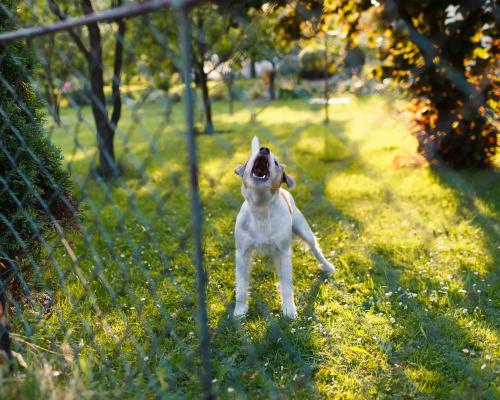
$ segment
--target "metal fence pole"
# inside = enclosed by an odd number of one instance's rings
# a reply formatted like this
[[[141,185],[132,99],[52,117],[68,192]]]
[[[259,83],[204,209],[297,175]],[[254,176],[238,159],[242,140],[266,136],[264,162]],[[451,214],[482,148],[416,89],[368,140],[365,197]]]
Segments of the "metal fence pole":
[[[179,25],[180,41],[182,57],[182,69],[184,84],[184,99],[187,133],[189,159],[191,202],[192,232],[194,244],[193,255],[193,261],[196,267],[197,271],[198,305],[199,309],[198,314],[200,334],[200,347],[203,367],[201,379],[202,379],[203,395],[203,399],[214,399],[215,396],[212,391],[212,379],[209,346],[210,339],[209,334],[205,292],[207,277],[203,264],[202,239],[202,211],[199,190],[197,153],[195,137],[194,118],[194,111],[193,104],[194,100],[191,88],[191,73],[192,75],[190,44],[190,26],[187,7],[182,7],[179,11],[180,18]]]

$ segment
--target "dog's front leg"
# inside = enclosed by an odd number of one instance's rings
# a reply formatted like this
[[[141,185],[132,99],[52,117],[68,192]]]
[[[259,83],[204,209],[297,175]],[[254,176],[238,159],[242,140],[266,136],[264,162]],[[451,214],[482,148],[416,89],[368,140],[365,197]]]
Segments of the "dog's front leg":
[[[283,313],[286,318],[295,318],[297,314],[296,308],[294,302],[293,284],[292,275],[292,251],[290,246],[279,254],[279,260],[278,271],[280,282],[280,289]]]
[[[250,251],[243,251],[237,248],[236,253],[236,293],[235,297],[236,299],[236,303],[234,311],[234,316],[238,318],[244,316],[248,311],[248,292],[249,284],[250,262]]]

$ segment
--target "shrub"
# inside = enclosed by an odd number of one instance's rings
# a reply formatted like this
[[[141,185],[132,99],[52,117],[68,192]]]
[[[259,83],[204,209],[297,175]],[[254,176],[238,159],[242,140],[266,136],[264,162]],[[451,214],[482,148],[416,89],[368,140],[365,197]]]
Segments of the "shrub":
[[[27,253],[33,255],[41,246],[41,239],[53,231],[56,221],[63,226],[73,218],[71,203],[69,174],[61,168],[61,153],[49,140],[44,131],[40,104],[29,82],[29,77],[33,72],[36,62],[32,52],[20,41],[6,45],[0,45],[0,70],[3,78],[0,84],[0,252],[0,258],[13,260],[17,263],[25,262]],[[10,30],[14,27],[5,9],[16,10],[17,0],[7,0],[0,10],[0,31]],[[13,262],[6,264],[12,267]]]
[[[456,5],[448,1],[423,2],[398,0],[385,7],[384,28],[388,28],[387,45],[380,54],[387,67],[378,71],[382,77],[391,77],[409,92],[414,98],[411,109],[414,113],[417,127],[416,135],[419,143],[419,150],[432,162],[443,162],[455,167],[474,166],[485,166],[491,164],[497,148],[498,139],[494,121],[498,116],[498,100],[499,80],[498,67],[499,53],[498,26],[495,15],[496,6],[487,0],[473,0],[461,2]]]
[[[299,68],[300,66],[299,74],[301,78],[308,79],[323,79],[325,75],[325,51],[323,46],[314,45],[310,45],[301,50],[299,54]],[[330,64],[328,72],[328,77],[334,72],[335,68],[334,64]]]

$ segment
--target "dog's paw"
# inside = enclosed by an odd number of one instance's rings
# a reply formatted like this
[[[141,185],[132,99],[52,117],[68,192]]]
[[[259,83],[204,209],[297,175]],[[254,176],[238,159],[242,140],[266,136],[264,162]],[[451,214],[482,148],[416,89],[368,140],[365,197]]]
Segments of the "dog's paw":
[[[233,313],[233,317],[239,319],[244,318],[248,312],[248,304],[237,303]]]
[[[283,308],[283,314],[285,318],[291,319],[295,319],[297,316],[297,312],[296,308],[294,304],[290,304],[292,305],[286,305],[288,306],[283,305],[282,310]]]
[[[320,270],[321,270],[327,273],[331,274],[336,272],[336,269],[331,263],[327,262],[328,263],[320,264]]]

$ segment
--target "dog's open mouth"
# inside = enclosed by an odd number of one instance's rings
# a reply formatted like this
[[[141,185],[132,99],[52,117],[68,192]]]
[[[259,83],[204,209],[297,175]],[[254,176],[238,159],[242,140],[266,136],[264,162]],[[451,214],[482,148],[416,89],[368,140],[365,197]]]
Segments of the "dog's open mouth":
[[[269,168],[268,157],[263,155],[260,155],[255,159],[254,164],[252,170],[252,176],[257,179],[262,180],[266,180],[269,176]]]

